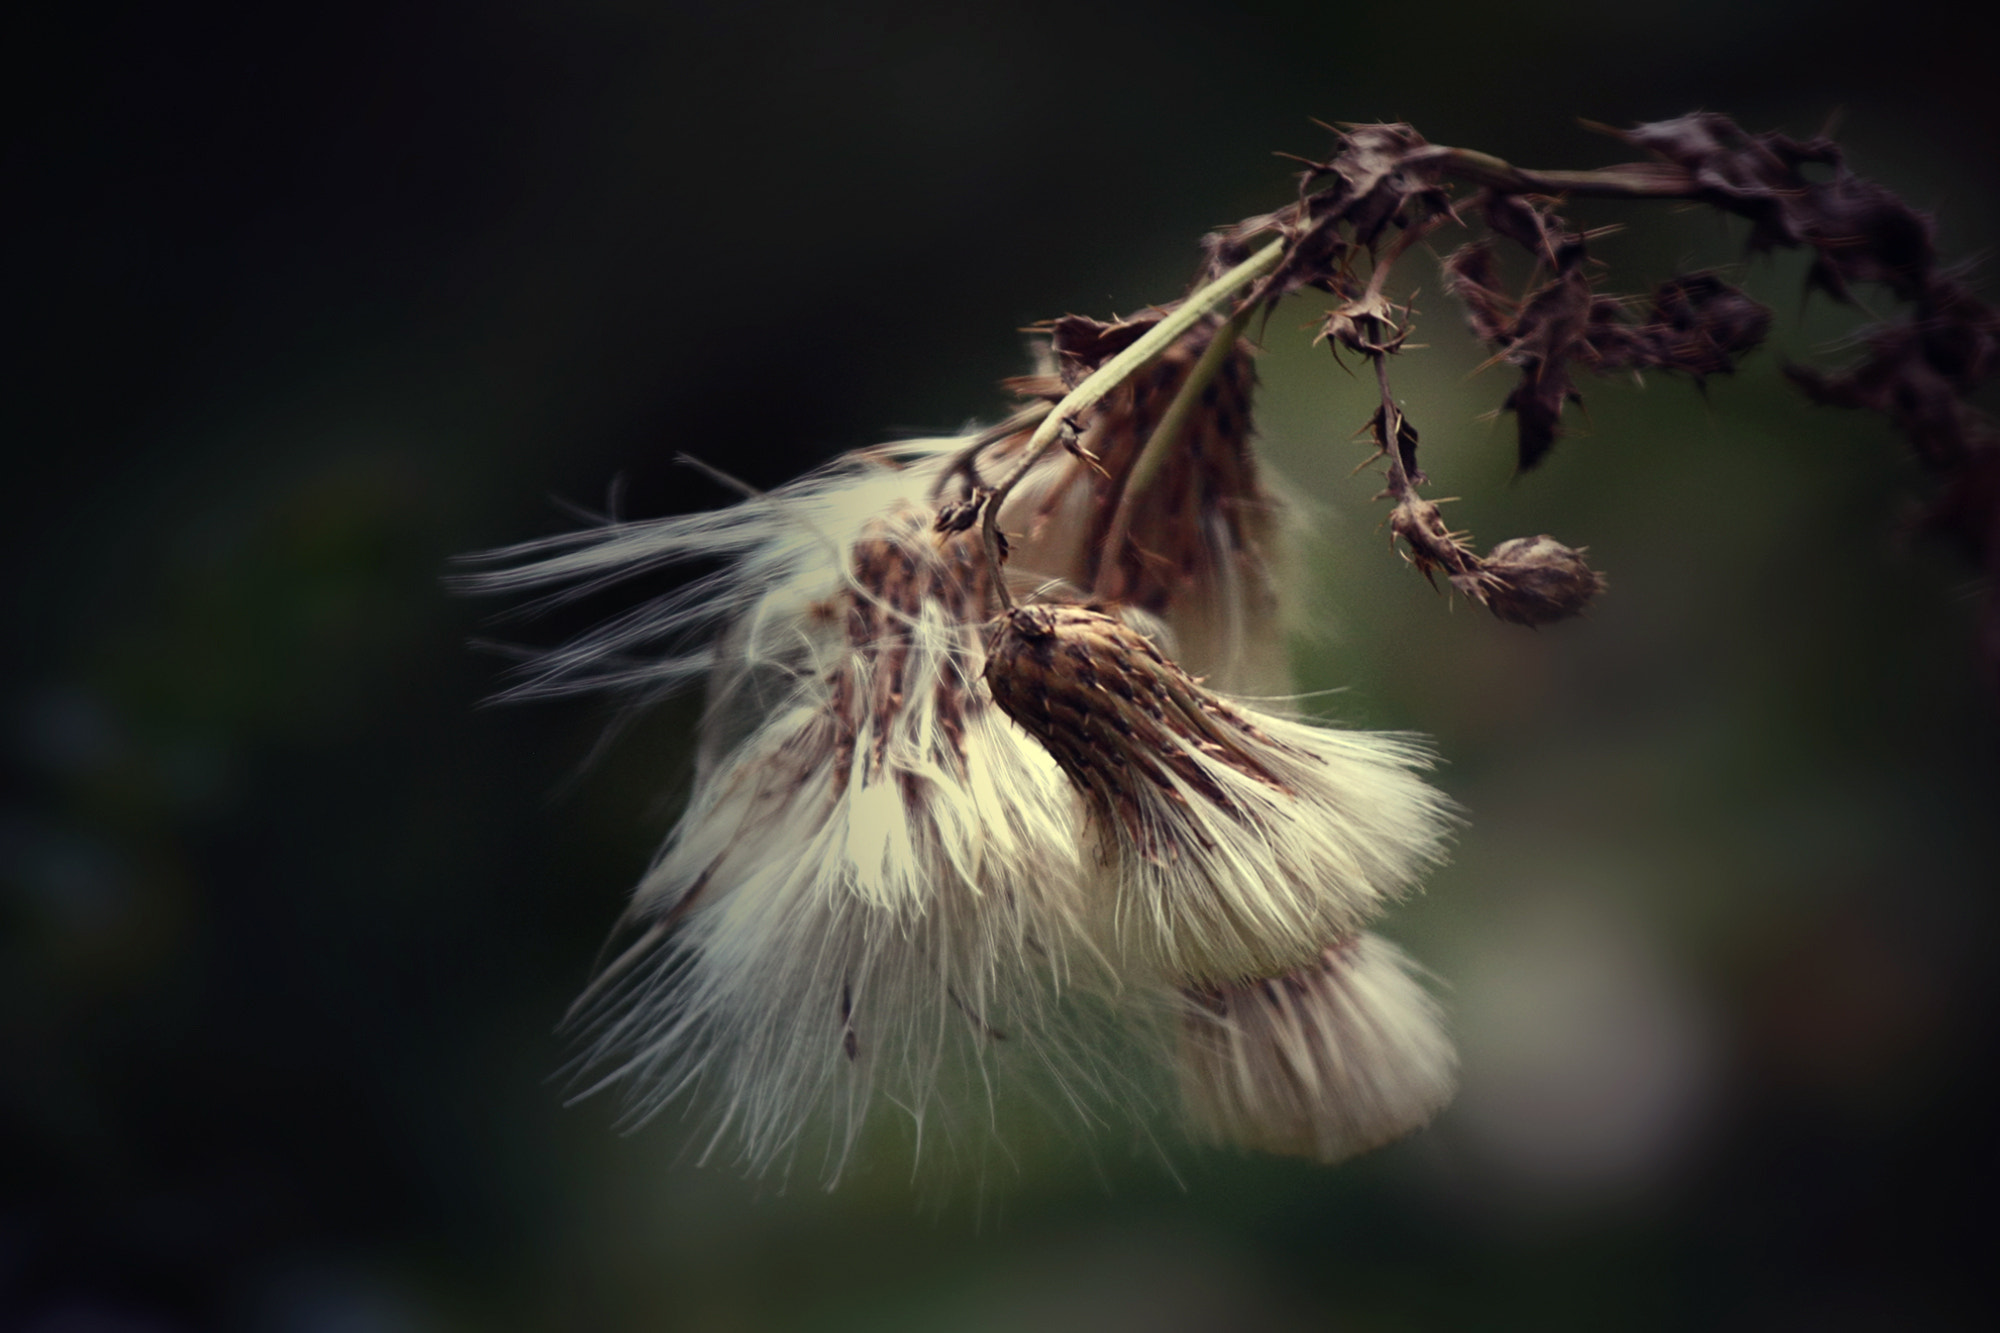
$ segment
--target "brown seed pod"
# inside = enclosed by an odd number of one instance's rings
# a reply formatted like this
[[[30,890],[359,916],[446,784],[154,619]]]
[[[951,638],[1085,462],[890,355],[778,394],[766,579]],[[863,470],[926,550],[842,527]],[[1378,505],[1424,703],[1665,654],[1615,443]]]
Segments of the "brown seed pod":
[[[1606,585],[1603,576],[1589,566],[1582,550],[1570,548],[1544,533],[1532,538],[1516,538],[1497,544],[1481,563],[1479,599],[1500,620],[1536,628],[1581,614]]]

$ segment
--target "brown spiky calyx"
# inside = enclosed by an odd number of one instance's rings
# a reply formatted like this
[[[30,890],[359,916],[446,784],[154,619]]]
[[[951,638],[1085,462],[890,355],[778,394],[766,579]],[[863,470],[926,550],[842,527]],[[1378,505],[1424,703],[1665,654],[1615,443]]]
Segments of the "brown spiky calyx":
[[[1159,652],[1150,639],[1105,612],[1084,606],[1036,605],[1018,608],[1001,618],[989,636],[986,678],[998,707],[1045,746],[1103,819],[1118,826],[1148,860],[1172,859],[1178,850],[1145,815],[1148,795],[1185,806],[1190,792],[1240,819],[1235,803],[1200,761],[1220,764],[1279,793],[1290,794],[1285,781],[1260,757],[1286,749]]]
[[[1515,538],[1496,545],[1483,561],[1483,601],[1498,619],[1535,628],[1580,614],[1605,587],[1604,577],[1589,566],[1581,550],[1570,548],[1545,533],[1531,538]]]

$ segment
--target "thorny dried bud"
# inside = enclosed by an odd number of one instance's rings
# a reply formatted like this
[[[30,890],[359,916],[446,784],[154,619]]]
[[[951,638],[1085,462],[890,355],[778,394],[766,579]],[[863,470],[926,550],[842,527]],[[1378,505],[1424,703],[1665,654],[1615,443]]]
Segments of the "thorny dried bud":
[[[1490,238],[1463,245],[1444,261],[1447,289],[1464,304],[1473,333],[1521,369],[1521,380],[1502,405],[1519,419],[1519,464],[1524,471],[1541,462],[1561,432],[1560,417],[1567,404],[1581,401],[1567,370],[1572,361],[1596,372],[1656,369],[1687,374],[1699,380],[1710,374],[1733,372],[1739,359],[1764,341],[1771,323],[1771,311],[1713,273],[1688,274],[1660,283],[1643,318],[1631,319],[1626,299],[1595,293],[1582,267],[1573,262],[1519,303],[1501,288]],[[1580,237],[1569,256],[1582,257]]]
[[[1230,986],[1186,990],[1180,1017],[1179,1070],[1184,1108],[1197,1134],[1216,1142],[1333,1162],[1395,1140],[1423,1126],[1450,1100],[1455,1089],[1456,1058],[1437,1005],[1412,975],[1412,965],[1391,944],[1364,933],[1329,946],[1315,962],[1285,976]]]
[[[1413,330],[1406,317],[1413,312],[1406,306],[1396,306],[1378,293],[1371,296],[1365,293],[1326,313],[1314,342],[1327,342],[1334,348],[1336,359],[1342,347],[1369,357],[1393,354],[1401,350]]]
[[[1567,223],[1556,211],[1553,200],[1530,201],[1518,195],[1488,188],[1479,195],[1480,211],[1493,233],[1513,241],[1538,260],[1561,272],[1572,268],[1582,256],[1585,239],[1581,233],[1569,229]]]
[[[989,639],[986,679],[999,708],[1046,747],[1085,798],[1112,883],[1110,902],[1118,942],[1174,977],[1216,982],[1282,974],[1303,965],[1400,896],[1438,855],[1449,812],[1442,798],[1408,772],[1422,757],[1397,737],[1322,729],[1253,713],[1210,692],[1160,653],[1150,640],[1100,609],[1038,604],[1002,616]]]
[[[1501,407],[1516,414],[1518,425],[1518,462],[1523,472],[1533,467],[1545,456],[1560,433],[1560,416],[1566,405],[1582,400],[1569,375],[1569,363],[1587,334],[1593,295],[1580,262],[1573,262],[1526,299],[1513,325],[1504,358],[1521,369],[1521,379]]]
[[[1336,223],[1348,226],[1359,246],[1374,247],[1387,227],[1414,228],[1432,215],[1450,212],[1449,195],[1432,176],[1412,168],[1414,161],[1429,145],[1413,127],[1405,124],[1371,124],[1352,127],[1339,138],[1339,152],[1301,174],[1301,209],[1313,229],[1331,230]],[[1300,272],[1299,278],[1311,280],[1310,270]]]
[[[1864,332],[1867,356],[1837,374],[1788,365],[1785,372],[1816,402],[1873,410],[1889,418],[1908,438],[1921,462],[1942,476],[1942,489],[1925,514],[1926,526],[1961,540],[1990,575],[2000,568],[2000,513],[1989,478],[2000,468],[2000,429],[1969,400],[2000,366],[2000,315],[1937,262],[1933,221],[1882,186],[1851,173],[1838,146],[1823,137],[1801,142],[1780,134],[1751,135],[1720,114],[1699,113],[1630,130],[1624,137],[1656,154],[1687,175],[1687,195],[1752,220],[1751,251],[1807,246],[1815,254],[1807,285],[1852,304],[1852,283],[1877,282],[1910,307],[1902,317]],[[2000,578],[1992,581],[1983,635],[1988,665],[2000,673]],[[1832,168],[1830,178],[1809,179],[1801,169],[1809,164]]]
[[[1712,273],[1693,273],[1669,280],[1656,287],[1650,317],[1628,333],[1633,350],[1616,359],[1608,348],[1598,352],[1604,367],[1624,364],[1639,368],[1655,367],[1684,372],[1699,378],[1710,373],[1732,373],[1739,358],[1761,345],[1769,332],[1772,316],[1770,309]]]
[[[1865,332],[1866,357],[1845,370],[1828,375],[1806,367],[1786,365],[1785,373],[1818,403],[1868,409],[1885,415],[1901,429],[1927,465],[1945,471],[1961,468],[1981,453],[2000,447],[2000,432],[1967,398],[2000,369],[2000,312],[1978,300],[1961,282],[1940,277],[1905,317],[1873,327]]]
[[[1536,628],[1581,614],[1606,585],[1602,575],[1589,567],[1582,551],[1568,547],[1546,534],[1504,541],[1482,558],[1465,539],[1465,534],[1449,531],[1436,504],[1409,494],[1391,511],[1390,532],[1404,543],[1410,562],[1435,583],[1435,571],[1443,570],[1454,590],[1483,606],[1502,621]]]
[[[1480,239],[1463,245],[1445,257],[1441,264],[1446,291],[1458,299],[1465,308],[1470,328],[1476,338],[1485,343],[1503,345],[1512,341],[1516,303],[1502,288],[1494,246],[1490,239]]]
[[[1482,562],[1481,600],[1497,618],[1510,623],[1536,627],[1579,615],[1605,587],[1605,578],[1586,563],[1583,551],[1566,546],[1545,534],[1530,538],[1516,538],[1497,544]]]
[[[1800,142],[1780,133],[1749,134],[1724,115],[1704,112],[1636,127],[1620,136],[1686,172],[1689,196],[1749,219],[1754,224],[1749,244],[1753,252],[1806,245],[1817,251],[1809,281],[1843,302],[1851,300],[1848,288],[1853,281],[1883,282],[1901,299],[1913,299],[1925,284],[1935,259],[1931,222],[1880,185],[1851,174],[1837,145],[1823,137]],[[1812,180],[1800,169],[1810,164],[1833,168],[1832,179]]]
[[[1431,147],[1409,124],[1357,125],[1339,136],[1336,152],[1326,160],[1309,164],[1299,175],[1299,200],[1292,207],[1249,219],[1206,237],[1207,275],[1213,277],[1245,258],[1256,240],[1273,233],[1283,234],[1287,243],[1285,257],[1258,287],[1254,300],[1267,302],[1306,288],[1339,292],[1343,276],[1359,252],[1373,252],[1391,226],[1405,232],[1419,232],[1436,218],[1453,216],[1449,192],[1422,164]]]

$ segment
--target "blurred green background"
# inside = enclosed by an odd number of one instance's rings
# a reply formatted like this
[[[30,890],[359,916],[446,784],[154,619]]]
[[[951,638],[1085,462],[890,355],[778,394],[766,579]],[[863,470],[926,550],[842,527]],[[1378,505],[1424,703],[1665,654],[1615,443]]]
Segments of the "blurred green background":
[[[1963,564],[1903,535],[1924,481],[1881,422],[1806,406],[1776,376],[1780,356],[1836,364],[1848,318],[1799,300],[1796,263],[1738,268],[1780,315],[1772,346],[1725,382],[1588,383],[1588,423],[1535,475],[1510,478],[1511,429],[1426,261],[1407,263],[1429,348],[1397,369],[1435,487],[1484,542],[1545,531],[1590,548],[1613,588],[1591,620],[1531,634],[1448,604],[1390,554],[1355,442],[1372,391],[1305,346],[1310,303],[1271,322],[1262,423],[1273,460],[1319,505],[1313,641],[1298,662],[1331,717],[1433,734],[1472,821],[1448,870],[1387,929],[1445,978],[1466,1055],[1466,1092],[1432,1132],[1338,1170],[1176,1146],[1167,1166],[1128,1129],[1024,1149],[1018,1174],[939,1200],[885,1167],[829,1194],[692,1166],[677,1119],[620,1137],[613,1098],[564,1108],[556,1024],[685,791],[687,704],[663,710],[585,766],[610,713],[594,704],[482,710],[503,663],[467,650],[476,636],[552,642],[620,603],[501,626],[439,586],[451,555],[572,527],[557,500],[651,516],[724,498],[670,460],[683,449],[766,486],[842,449],[997,414],[1029,322],[1070,311],[1102,316],[1180,294],[1202,231],[1288,198],[1287,152],[1324,150],[1308,119],[1410,119],[1428,136],[1552,168],[1619,160],[1577,117],[1619,124],[1705,107],[1808,135],[1836,110],[1857,167],[1938,212],[1948,253],[1991,248],[1999,109],[1987,40],[1926,3],[1141,4],[935,5],[359,2],[332,7],[115,6],[14,18],[18,110],[7,127],[9,560],[0,900],[0,1328],[70,1333],[425,1331],[1987,1327],[1995,928],[2000,728],[1970,647],[1981,591]],[[1741,230],[1692,213],[1616,213],[1636,226],[1599,247],[1627,287],[1738,257]]]

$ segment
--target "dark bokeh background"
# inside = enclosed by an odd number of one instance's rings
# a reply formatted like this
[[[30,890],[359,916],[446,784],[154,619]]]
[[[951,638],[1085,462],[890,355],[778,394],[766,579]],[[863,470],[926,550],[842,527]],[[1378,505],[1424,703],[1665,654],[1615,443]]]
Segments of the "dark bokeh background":
[[[486,612],[440,590],[450,555],[568,527],[553,497],[645,515],[722,498],[669,460],[683,449],[766,485],[838,450],[998,412],[1029,321],[1072,310],[1103,315],[1179,294],[1200,232],[1286,197],[1285,151],[1324,147],[1308,119],[1410,119],[1428,135],[1548,167],[1615,160],[1574,118],[1623,123],[1707,107],[1804,135],[1837,109],[1857,166],[1939,212],[1948,249],[1994,244],[1992,44],[1924,4],[1024,4],[996,7],[366,2],[329,7],[113,6],[10,20],[16,110],[6,126],[8,591],[0,909],[0,1329],[89,1330],[1154,1329],[1983,1326],[1991,1188],[1998,728],[1969,649],[1979,590],[1951,557],[1898,536],[1922,480],[1880,423],[1804,406],[1776,378],[1778,356],[1837,360],[1845,320],[1798,302],[1796,264],[1744,270],[1781,314],[1773,349],[1703,398],[1679,383],[1591,385],[1589,428],[1532,478],[1509,481],[1507,429],[1478,419],[1504,394],[1433,290],[1421,353],[1401,379],[1439,487],[1485,540],[1548,530],[1593,549],[1615,589],[1594,620],[1534,636],[1449,607],[1387,553],[1348,434],[1368,399],[1277,319],[1264,369],[1271,454],[1320,505],[1319,640],[1299,660],[1333,715],[1435,734],[1473,820],[1451,868],[1390,929],[1448,980],[1467,1059],[1467,1092],[1434,1132],[1340,1170],[1176,1148],[1171,1173],[1127,1131],[1024,1149],[1018,1175],[938,1203],[885,1169],[830,1194],[690,1166],[673,1120],[619,1138],[609,1100],[563,1109],[555,1024],[683,790],[685,707],[642,725],[578,777],[607,713],[590,705],[481,711],[501,664],[466,650]],[[1601,250],[1642,285],[1677,268],[1733,260],[1737,232],[1662,210]],[[498,631],[546,642],[582,619]]]

